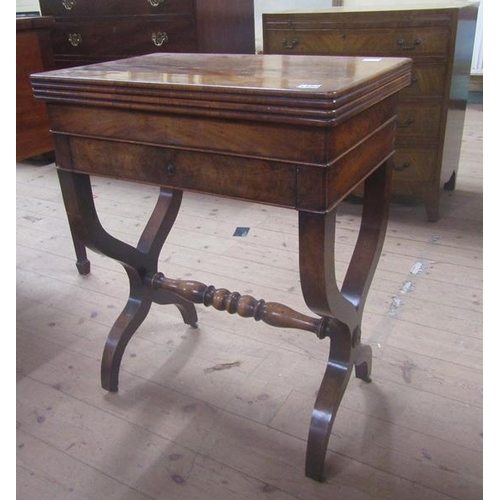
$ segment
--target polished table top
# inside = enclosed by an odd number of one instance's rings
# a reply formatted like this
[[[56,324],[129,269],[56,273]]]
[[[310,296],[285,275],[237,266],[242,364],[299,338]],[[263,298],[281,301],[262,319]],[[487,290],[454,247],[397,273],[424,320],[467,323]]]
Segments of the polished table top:
[[[148,105],[169,106],[171,110],[187,107],[182,112],[206,114],[218,107],[218,114],[226,113],[234,117],[239,113],[248,116],[249,111],[265,111],[265,115],[277,121],[293,118],[299,122],[317,122],[322,125],[351,116],[354,109],[358,112],[370,102],[371,93],[377,91],[379,98],[391,94],[400,86],[404,86],[410,62],[407,58],[380,58],[267,55],[150,54],[133,58],[74,68],[58,70],[32,76],[35,96],[50,102],[62,101],[83,103],[98,100],[104,105],[104,97],[116,106],[127,107],[144,107]]]
[[[366,81],[377,79],[383,72],[399,70],[409,63],[407,58],[371,58],[330,56],[236,55],[178,54],[153,53],[152,54],[96,64],[56,70],[33,76],[35,81],[52,80],[71,82],[82,82],[109,83],[115,86],[140,87],[175,88],[203,91],[209,88],[222,92],[234,90],[245,93],[257,92],[258,94],[281,93],[289,93],[319,96],[327,94],[333,97],[355,87],[365,85]]]

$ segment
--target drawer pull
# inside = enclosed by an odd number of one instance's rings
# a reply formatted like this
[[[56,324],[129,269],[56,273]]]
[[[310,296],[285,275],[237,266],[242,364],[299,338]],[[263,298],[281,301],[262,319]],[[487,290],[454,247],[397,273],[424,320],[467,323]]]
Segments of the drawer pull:
[[[287,38],[286,38],[281,41],[281,42],[284,48],[290,50],[294,49],[299,43],[299,40],[297,39],[293,39],[289,42]]]
[[[151,37],[152,41],[153,42],[155,46],[159,47],[163,45],[164,43],[168,42],[168,36],[166,32],[154,32]]]
[[[397,41],[397,45],[399,45],[402,49],[403,50],[414,50],[423,42],[419,39],[413,40],[413,43],[409,43],[404,40],[405,39],[401,39]]]
[[[162,3],[165,1],[163,0],[148,0],[148,3],[153,7],[157,7]]]
[[[407,128],[414,124],[415,120],[413,118],[409,118],[403,122],[398,120],[396,123],[397,127],[400,128]]]
[[[76,47],[82,43],[82,38],[81,34],[77,33],[70,33],[68,37],[68,40],[70,44],[74,47]]]
[[[166,167],[166,172],[167,176],[171,176],[175,174],[176,170],[176,169],[173,163],[169,161]]]
[[[409,168],[412,164],[411,162],[407,161],[399,165],[394,167],[394,171],[399,171],[397,172],[403,171]]]
[[[77,3],[76,0],[63,0],[62,3],[62,4],[66,10],[71,11],[76,4]]]
[[[410,87],[411,86],[412,86],[418,82],[418,78],[416,76],[412,76],[411,79]]]

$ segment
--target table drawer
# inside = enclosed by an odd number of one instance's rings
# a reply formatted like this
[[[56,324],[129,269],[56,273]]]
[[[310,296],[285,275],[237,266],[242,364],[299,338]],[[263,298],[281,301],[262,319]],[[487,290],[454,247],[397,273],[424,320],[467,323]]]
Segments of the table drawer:
[[[394,183],[402,182],[406,183],[411,182],[421,182],[432,181],[435,175],[437,156],[437,150],[429,148],[397,148],[394,157],[394,168],[393,177]]]
[[[422,28],[403,28],[391,30],[383,29],[355,29],[299,30],[293,29],[286,30],[267,31],[265,53],[286,53],[330,55],[403,56],[407,57],[426,56],[446,56],[448,49],[448,42],[449,34],[447,28],[424,27]]]
[[[296,200],[296,165],[294,164],[201,152],[180,150],[120,142],[73,137],[69,139],[72,165],[65,165],[65,161],[61,158],[60,167],[84,173],[192,191],[197,191],[282,206],[295,208]]]
[[[144,54],[154,52],[185,52],[196,51],[196,39],[194,22],[193,18],[162,17],[162,18],[139,23],[132,19],[106,21],[98,20],[92,23],[69,22],[57,25],[53,33],[53,45],[55,54],[66,54],[87,56],[91,55],[93,58]]]
[[[40,0],[40,6],[44,15],[57,17],[102,16],[132,15],[157,14],[187,14],[194,13],[193,0]]]
[[[398,106],[396,132],[398,140],[412,139],[412,141],[432,141],[437,142],[439,138],[440,123],[442,109],[440,104],[416,103],[400,102]]]

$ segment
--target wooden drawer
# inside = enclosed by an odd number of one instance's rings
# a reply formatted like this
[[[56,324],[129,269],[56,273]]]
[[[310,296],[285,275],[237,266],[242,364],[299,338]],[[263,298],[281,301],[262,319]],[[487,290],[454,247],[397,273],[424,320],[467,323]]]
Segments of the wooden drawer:
[[[442,64],[412,64],[412,76],[411,85],[401,91],[401,97],[440,97],[444,96],[446,80],[446,67]]]
[[[72,166],[75,171],[126,180],[130,180],[192,191],[200,191],[266,203],[271,203],[283,206],[295,207],[296,199],[296,184],[297,168],[294,164],[224,155],[219,155],[110,141],[72,137],[70,143]],[[70,168],[62,163],[62,168]],[[55,140],[61,140],[59,135]]]
[[[265,52],[270,53],[286,53],[330,55],[403,56],[407,57],[430,56],[446,56],[448,49],[449,37],[448,28],[424,27],[420,28],[403,28],[391,30],[381,29],[360,29],[298,30],[292,29],[271,31],[267,32]]]
[[[392,30],[382,29],[357,29],[346,32],[344,40],[344,53],[347,55],[360,55],[387,56],[391,55],[396,56],[415,57],[421,55],[429,56],[434,55],[446,56],[448,49],[449,37],[448,28],[421,27],[423,28],[401,28]]]
[[[287,54],[291,53],[295,54],[312,55],[342,55],[344,50],[344,41],[343,36],[346,32],[342,30],[316,31],[300,31],[291,29],[287,30],[271,31],[267,32],[265,52],[273,54]]]
[[[194,14],[193,0],[40,0],[41,9],[45,15],[50,15],[55,17],[104,16],[117,16],[157,14]]]
[[[394,170],[393,177],[394,183],[399,183],[430,182],[434,180],[437,158],[437,149],[423,148],[419,149],[415,148],[397,148],[394,157]]]
[[[396,132],[398,142],[411,140],[412,143],[425,142],[438,142],[439,137],[441,114],[442,111],[440,103],[431,104],[425,103],[415,103],[401,102],[398,107],[397,124]]]
[[[194,20],[190,18],[164,17],[139,23],[132,19],[114,19],[109,21],[97,20],[92,23],[75,22],[59,23],[53,33],[53,45],[55,54],[68,54],[72,56],[91,56],[96,59],[106,57],[106,58],[121,57],[131,54],[136,55],[160,51],[169,52],[188,52],[196,51],[196,44]]]

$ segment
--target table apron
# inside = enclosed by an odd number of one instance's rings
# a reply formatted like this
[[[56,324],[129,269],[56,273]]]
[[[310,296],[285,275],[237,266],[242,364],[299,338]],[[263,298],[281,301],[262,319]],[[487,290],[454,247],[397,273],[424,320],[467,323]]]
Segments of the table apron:
[[[93,175],[233,198],[284,207],[324,213],[332,209],[369,174],[394,153],[393,132],[396,121],[393,117],[350,149],[326,165],[311,165],[207,152],[193,151],[112,140],[59,134],[54,134],[58,167],[65,170]]]

